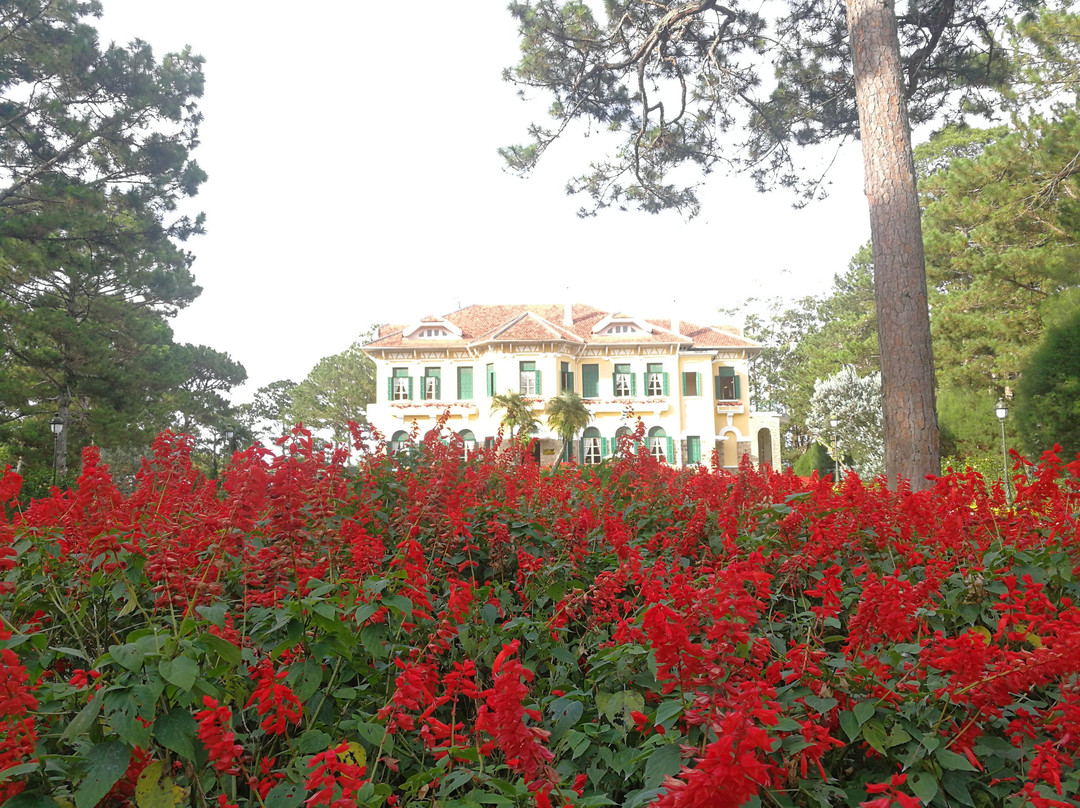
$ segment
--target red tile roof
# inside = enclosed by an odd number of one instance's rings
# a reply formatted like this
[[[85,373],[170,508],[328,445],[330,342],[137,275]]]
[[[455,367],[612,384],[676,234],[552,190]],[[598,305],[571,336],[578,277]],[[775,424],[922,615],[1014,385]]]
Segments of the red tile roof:
[[[382,326],[378,338],[364,347],[374,349],[421,346],[448,347],[471,345],[490,342],[562,341],[574,343],[625,344],[674,344],[677,340],[680,345],[697,348],[758,348],[757,343],[726,330],[681,321],[678,336],[671,330],[671,319],[636,318],[653,326],[653,333],[605,334],[592,334],[593,326],[605,318],[614,317],[625,319],[628,315],[606,312],[584,304],[572,304],[572,325],[563,326],[565,304],[525,304],[521,305],[472,305],[445,315],[444,319],[461,329],[462,336],[436,339],[403,336],[402,332],[408,325]]]

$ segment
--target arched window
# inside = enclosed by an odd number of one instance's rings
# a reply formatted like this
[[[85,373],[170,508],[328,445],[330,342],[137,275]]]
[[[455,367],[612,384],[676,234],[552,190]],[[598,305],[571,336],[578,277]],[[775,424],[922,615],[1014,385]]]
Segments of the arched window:
[[[402,451],[409,437],[407,432],[399,430],[393,434],[390,443],[390,449],[391,453],[396,453]]]
[[[463,459],[467,460],[476,450],[476,440],[474,434],[471,430],[465,429],[458,433],[462,440],[463,444]]]
[[[657,426],[650,429],[648,433],[648,449],[651,456],[660,461],[669,462],[673,462],[671,455],[673,450],[671,439],[666,436],[666,433],[662,427]]]
[[[582,439],[582,462],[586,465],[596,465],[600,463],[602,459],[602,441],[599,430],[594,427],[589,427],[584,431]]]
[[[633,445],[629,442],[633,434],[632,430],[626,426],[621,426],[616,431],[613,446],[613,452],[617,451],[621,451],[621,447],[625,445],[628,452],[633,452]]]

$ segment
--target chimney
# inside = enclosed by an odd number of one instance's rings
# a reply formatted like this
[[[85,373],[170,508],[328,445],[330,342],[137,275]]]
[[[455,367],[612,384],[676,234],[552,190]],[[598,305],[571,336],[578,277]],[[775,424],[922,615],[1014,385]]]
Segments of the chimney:
[[[562,325],[566,327],[573,327],[572,304],[569,302],[565,302]]]

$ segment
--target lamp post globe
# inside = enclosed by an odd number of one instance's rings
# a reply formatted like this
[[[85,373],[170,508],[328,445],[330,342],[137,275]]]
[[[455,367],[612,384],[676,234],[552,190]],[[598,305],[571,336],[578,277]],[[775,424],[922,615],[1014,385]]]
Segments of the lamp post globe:
[[[995,405],[995,415],[999,420],[1001,427],[1002,444],[1003,466],[1003,474],[1005,486],[1006,499],[1007,503],[1011,502],[1011,491],[1009,477],[1005,423],[1008,413],[1008,405],[1004,398],[999,398]]]
[[[54,488],[57,483],[58,460],[57,453],[58,440],[60,435],[64,429],[64,421],[57,412],[49,422],[50,430],[54,437],[53,467],[52,484]]]
[[[830,416],[830,424],[832,428],[834,460],[834,482],[839,483],[839,449],[837,446],[837,430],[839,423],[839,418],[835,415]]]

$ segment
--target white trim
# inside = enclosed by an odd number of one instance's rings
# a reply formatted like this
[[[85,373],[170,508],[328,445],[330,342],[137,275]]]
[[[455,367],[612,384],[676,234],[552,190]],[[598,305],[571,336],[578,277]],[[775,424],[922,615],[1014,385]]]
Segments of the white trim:
[[[653,326],[645,321],[634,317],[616,317],[613,315],[607,315],[595,324],[591,330],[593,334],[598,334],[604,331],[611,325],[632,325],[642,332],[649,334],[653,333]]]
[[[462,330],[452,323],[444,319],[432,322],[421,322],[413,324],[401,332],[403,338],[408,338],[417,331],[426,328],[443,328],[459,338],[462,338]]]

